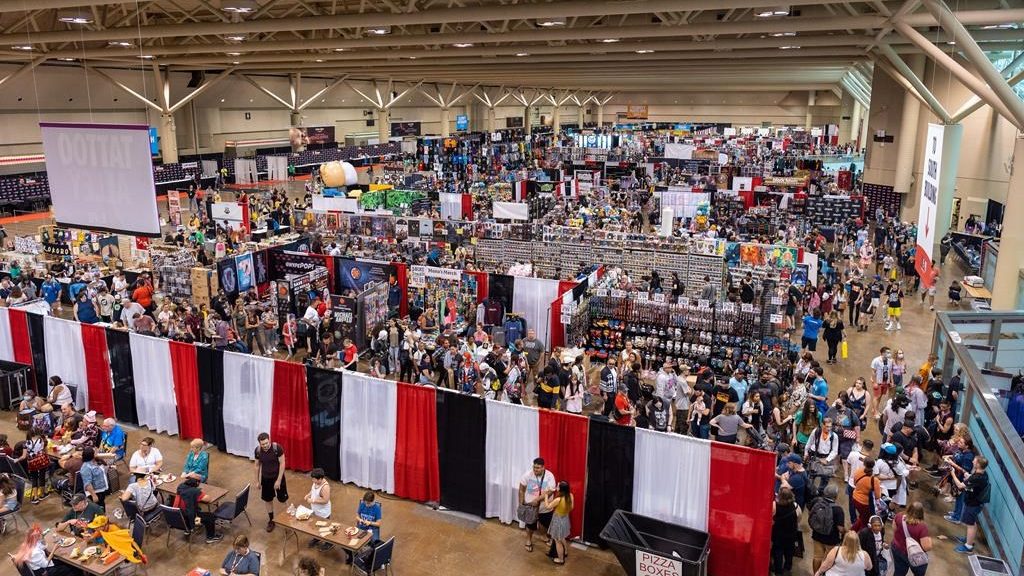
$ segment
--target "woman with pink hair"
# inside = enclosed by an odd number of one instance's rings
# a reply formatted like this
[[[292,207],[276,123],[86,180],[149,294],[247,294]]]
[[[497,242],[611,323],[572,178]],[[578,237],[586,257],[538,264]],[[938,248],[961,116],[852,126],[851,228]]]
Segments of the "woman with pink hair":
[[[77,574],[76,570],[64,564],[55,564],[52,559],[54,551],[47,551],[41,527],[35,523],[27,534],[13,557],[15,563],[20,567],[25,566],[36,576],[72,576]]]

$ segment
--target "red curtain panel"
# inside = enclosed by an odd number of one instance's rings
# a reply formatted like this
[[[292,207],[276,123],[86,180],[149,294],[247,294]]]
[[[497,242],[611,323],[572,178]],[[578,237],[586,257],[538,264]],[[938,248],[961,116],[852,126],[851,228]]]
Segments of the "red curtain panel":
[[[570,346],[574,346],[576,343],[569,342],[565,342],[564,327],[561,321],[561,307],[564,295],[569,292],[576,286],[576,282],[561,280],[558,287],[559,298],[553,302],[550,311],[550,319],[549,336],[551,347]],[[571,293],[569,296],[571,300]]]
[[[307,471],[313,468],[312,434],[305,367],[300,364],[282,361],[275,361],[274,371],[271,437],[285,449],[287,468],[300,471]]]
[[[431,387],[416,386],[404,383],[398,383],[397,412],[397,431],[395,461],[395,495],[400,497],[422,502],[440,502],[440,489],[435,390]]]
[[[462,210],[462,220],[473,220],[473,209],[472,194],[463,194],[461,198]],[[471,235],[471,232],[467,231],[466,236]]]
[[[169,348],[171,357],[175,394],[179,424],[179,436],[184,439],[203,438],[202,407],[200,396],[196,349],[193,345],[175,341],[169,341]]]
[[[13,346],[13,350],[16,362],[31,366],[33,363],[31,343],[29,335],[26,313],[22,310],[13,308],[9,308],[8,315]]]
[[[477,287],[476,302],[479,303],[488,297],[488,281],[489,275],[487,272],[473,271],[464,271],[465,274],[470,274],[476,277]]]
[[[393,262],[390,264],[394,267],[397,281],[401,292],[400,305],[399,311],[400,317],[405,317],[408,313],[408,276],[407,278],[408,269],[406,264],[401,262]]]
[[[108,354],[105,328],[88,324],[81,324],[81,332],[85,357],[89,404],[88,409],[96,411],[106,417],[114,417],[113,390],[110,364]]]
[[[742,574],[754,576],[767,576],[770,556],[774,478],[774,454],[713,441],[711,450],[708,529],[710,540],[709,573],[715,576]]]
[[[545,460],[545,464],[559,482],[563,480],[569,482],[574,504],[570,517],[571,523],[571,536],[578,536],[582,533],[588,441],[588,419],[568,413],[540,410],[539,415],[540,456]]]

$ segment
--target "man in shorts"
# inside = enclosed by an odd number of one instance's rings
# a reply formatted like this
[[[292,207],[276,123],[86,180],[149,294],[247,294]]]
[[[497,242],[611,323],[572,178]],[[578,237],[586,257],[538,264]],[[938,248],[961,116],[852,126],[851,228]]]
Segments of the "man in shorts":
[[[934,312],[934,303],[939,274],[939,271],[935,265],[935,261],[932,259],[932,265],[928,272],[928,281],[921,283],[923,287],[926,283],[928,287],[922,289],[921,296],[921,304],[924,304],[926,297],[928,298],[930,310]]]
[[[553,511],[545,508],[544,503],[547,495],[554,492],[557,488],[557,483],[552,472],[546,469],[544,458],[534,458],[532,469],[525,474],[520,481],[518,493],[520,519],[525,518],[533,522],[526,522],[526,539],[525,546],[526,550],[532,552],[533,548],[533,533],[538,530],[538,524],[546,531],[552,519]],[[535,508],[531,511],[527,508]]]
[[[273,501],[276,496],[279,502],[284,503],[289,499],[284,475],[285,465],[285,456],[283,447],[276,443],[271,441],[268,433],[261,433],[258,437],[259,444],[254,453],[255,463],[255,475],[256,485],[260,490],[261,498],[265,503],[268,516],[266,532],[271,532],[275,529]]]
[[[893,364],[892,353],[889,347],[883,346],[880,350],[880,354],[872,360],[870,366],[872,370],[872,407],[875,420],[879,418],[879,404],[882,398],[886,397],[892,385],[892,370]]]

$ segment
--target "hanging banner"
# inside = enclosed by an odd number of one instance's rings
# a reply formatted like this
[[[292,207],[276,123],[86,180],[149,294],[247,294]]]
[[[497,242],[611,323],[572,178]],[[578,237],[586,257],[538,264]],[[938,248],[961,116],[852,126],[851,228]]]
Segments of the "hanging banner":
[[[228,298],[233,299],[238,293],[238,287],[236,267],[236,262],[234,258],[225,258],[217,262],[219,283],[220,287]]]
[[[357,343],[357,324],[356,324],[358,305],[356,298],[336,295],[331,295],[331,307],[335,321],[335,328],[336,336],[341,336],[336,340],[339,346],[344,339],[348,338]]]
[[[929,123],[927,133],[922,173],[921,196],[919,204],[918,229],[915,254],[915,268],[924,286],[930,288],[935,282],[932,274],[933,246],[934,248],[938,197],[944,134],[944,126]]]
[[[369,343],[384,326],[389,316],[388,296],[390,287],[384,283],[376,283],[358,296],[357,301],[359,313],[358,318],[358,332],[355,342],[361,351],[369,347]]]
[[[317,256],[313,256],[303,252],[296,252],[284,250],[271,250],[268,257],[269,263],[270,279],[282,279],[293,274],[304,274],[312,271],[317,267],[323,265],[323,260]]]
[[[236,273],[239,292],[245,292],[255,286],[255,275],[252,254],[248,253],[236,256]]]
[[[389,263],[377,261],[367,261],[348,258],[335,258],[336,266],[336,275],[340,290],[344,293],[353,297],[361,293],[372,283],[379,282],[388,283],[390,278],[395,274],[393,266]]]
[[[170,223],[175,226],[181,225],[181,213],[180,192],[175,190],[167,190],[168,216]]]

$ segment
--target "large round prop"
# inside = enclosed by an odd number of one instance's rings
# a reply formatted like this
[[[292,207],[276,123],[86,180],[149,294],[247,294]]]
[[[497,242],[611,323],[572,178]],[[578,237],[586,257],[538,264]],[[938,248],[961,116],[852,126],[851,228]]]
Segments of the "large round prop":
[[[326,187],[342,187],[355,185],[358,181],[358,176],[355,167],[347,162],[332,161],[321,165],[320,170],[321,179]]]

